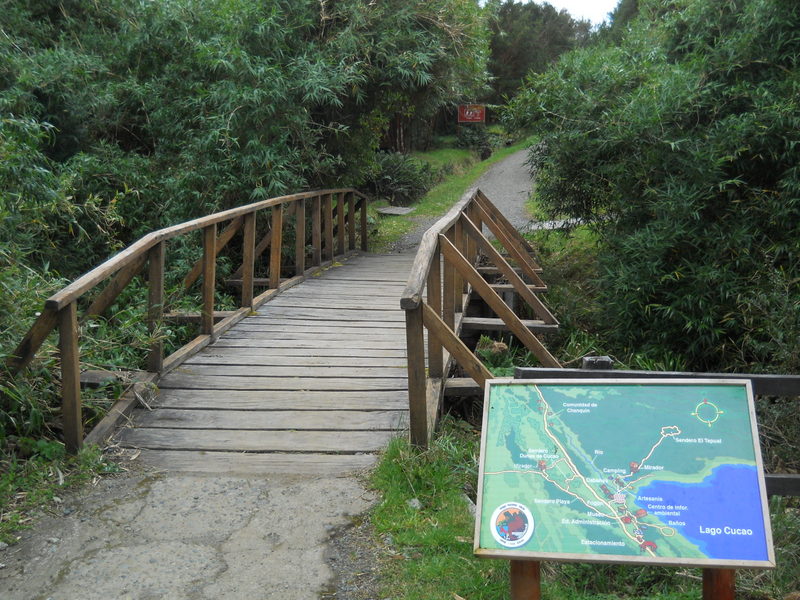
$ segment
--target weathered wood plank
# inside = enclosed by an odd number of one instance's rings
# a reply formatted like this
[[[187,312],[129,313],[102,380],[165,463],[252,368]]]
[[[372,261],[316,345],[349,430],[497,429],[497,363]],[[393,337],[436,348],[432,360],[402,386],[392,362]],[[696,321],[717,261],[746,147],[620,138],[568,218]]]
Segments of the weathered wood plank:
[[[216,223],[203,228],[203,256],[202,283],[201,334],[209,335],[213,334],[214,322],[213,316],[214,312],[216,265]]]
[[[79,334],[76,302],[72,302],[60,310],[58,314],[59,336],[59,347],[61,374],[62,400],[62,414],[64,434],[64,440],[67,452],[74,454],[82,447],[83,441],[82,408],[80,386],[80,371]]]
[[[404,317],[403,312],[399,310],[394,311],[372,310],[342,309],[336,310],[332,309],[298,308],[293,310],[289,307],[272,306],[268,303],[258,310],[258,314],[264,316],[280,316],[296,318],[305,318],[313,320],[344,321],[375,321],[380,322],[385,320],[396,321],[402,321]]]
[[[260,390],[226,390],[222,392],[215,390],[162,389],[152,405],[163,408],[196,409],[250,410],[254,411],[267,410],[393,410],[408,409],[408,398],[405,390],[388,391],[384,390],[338,391],[335,395],[325,391],[294,390],[277,393],[266,393]]]
[[[256,349],[267,348],[296,348],[319,349],[345,348],[360,349],[399,350],[405,350],[405,341],[374,341],[344,340],[340,342],[329,340],[289,340],[277,338],[265,340],[221,337],[214,345],[219,348],[234,347],[244,347]]]
[[[322,333],[311,331],[300,331],[285,334],[296,340],[312,339],[332,341],[338,341],[348,337],[351,339],[358,339],[368,341],[389,341],[397,339],[396,334],[389,333],[376,330],[372,333],[367,333],[356,336],[347,332],[337,333]],[[243,330],[238,328],[226,335],[230,339],[236,338],[247,339],[260,339],[269,335],[269,331],[259,330]]]
[[[467,330],[500,331],[510,331],[509,327],[502,319],[494,318],[472,317],[465,317],[462,322],[463,328]],[[549,324],[545,323],[540,320],[522,320],[521,318],[520,322],[531,331],[543,333],[557,331],[559,327],[557,324]]]
[[[297,298],[287,298],[282,295],[267,303],[269,304],[262,311],[271,311],[276,308],[301,309],[311,308],[316,309],[362,311],[366,310],[395,312],[402,315],[395,297],[395,302],[391,303],[391,298],[386,298],[381,301],[378,299],[371,301],[365,298],[364,300],[348,299],[341,299],[337,300],[329,299]]]
[[[252,475],[283,474],[339,475],[371,468],[377,461],[377,455],[364,453],[343,455],[311,453],[305,454],[289,453],[269,454],[259,453],[157,450],[142,450],[140,458],[144,463],[161,470],[195,473],[235,475],[240,474]]]
[[[368,432],[358,431],[337,432],[323,431],[242,431],[220,430],[196,430],[136,428],[121,430],[120,443],[122,447],[158,449],[257,452],[319,452],[340,453],[373,452],[381,449],[397,434],[393,432],[375,431]]]
[[[273,390],[277,391],[290,390],[327,391],[333,392],[341,391],[373,390],[406,390],[406,378],[387,378],[379,379],[318,377],[320,378],[288,377],[232,377],[193,375],[189,376],[181,374],[170,373],[159,382],[159,387],[163,389],[176,388],[186,389],[229,390]]]
[[[220,354],[208,354],[202,353],[185,362],[184,367],[195,365],[232,365],[314,367],[379,367],[387,369],[406,368],[405,358],[401,356],[395,358],[389,357],[377,358],[370,355],[366,357],[338,356],[287,356],[283,354],[268,356],[252,352],[246,356],[239,355],[235,356]]]
[[[375,430],[392,431],[400,430],[407,426],[406,412],[402,410],[364,411],[343,411],[339,410],[321,411],[282,410],[255,411],[156,409],[151,411],[137,410],[135,416],[137,427],[191,429],[264,430],[299,430],[340,431]]]
[[[238,231],[241,227],[244,218],[240,216],[234,219],[222,232],[216,240],[215,255],[219,254]],[[196,261],[183,280],[183,285],[184,289],[188,289],[199,279],[203,272],[203,256]]]
[[[310,368],[306,366],[278,366],[195,364],[189,365],[185,363],[172,371],[169,377],[174,377],[178,375],[195,376],[215,376],[233,378],[240,377],[267,378],[302,377],[311,380],[318,378],[366,378],[375,379],[399,378],[406,379],[406,371],[400,367],[370,367],[330,366]]]
[[[405,348],[399,349],[349,348],[338,345],[327,348],[318,348],[310,353],[308,348],[300,347],[266,347],[262,348],[244,347],[221,347],[217,344],[207,353],[196,355],[198,358],[207,356],[211,358],[215,357],[247,357],[262,358],[269,360],[273,357],[286,357],[288,361],[293,358],[302,357],[332,359],[345,357],[360,358],[391,358],[404,359],[406,355]]]
[[[369,334],[378,332],[389,333],[396,335],[402,335],[396,326],[388,327],[368,327],[327,324],[323,321],[305,322],[302,326],[303,332],[326,333],[336,334],[342,337],[359,337],[364,334]],[[257,322],[251,318],[240,323],[236,330],[251,331],[258,331],[284,337],[297,331],[298,323],[272,323],[267,319],[261,319]]]

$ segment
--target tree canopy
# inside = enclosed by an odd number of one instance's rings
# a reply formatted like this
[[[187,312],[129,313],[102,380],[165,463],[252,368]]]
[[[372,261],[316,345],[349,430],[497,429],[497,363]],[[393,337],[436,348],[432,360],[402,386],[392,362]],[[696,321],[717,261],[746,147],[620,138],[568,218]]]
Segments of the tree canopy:
[[[513,101],[508,119],[519,126],[533,127],[543,135],[543,145],[532,155],[539,197],[552,214],[565,214],[591,221],[601,236],[601,283],[604,326],[621,349],[682,356],[690,369],[731,369],[796,370],[800,365],[797,337],[800,332],[800,239],[796,234],[800,221],[800,150],[795,140],[800,121],[800,37],[800,4],[787,0],[644,0],[639,3],[639,15],[618,46],[608,45],[571,52],[547,73],[529,77],[524,91]]]
[[[471,98],[485,84],[488,49],[483,11],[474,0],[322,0],[267,0],[259,3],[246,0],[110,0],[98,3],[75,0],[33,0],[7,3],[0,17],[0,128],[3,160],[0,169],[3,218],[2,237],[25,247],[32,260],[47,261],[68,275],[89,267],[118,246],[155,227],[246,202],[304,188],[337,184],[360,184],[374,160],[374,154],[397,119],[429,119],[441,106]]]

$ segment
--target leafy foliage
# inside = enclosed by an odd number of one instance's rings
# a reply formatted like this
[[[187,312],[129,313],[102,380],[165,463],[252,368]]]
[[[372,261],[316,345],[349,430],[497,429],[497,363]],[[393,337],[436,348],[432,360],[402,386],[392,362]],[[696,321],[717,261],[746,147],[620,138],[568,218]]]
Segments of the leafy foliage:
[[[493,77],[491,101],[500,104],[505,97],[512,97],[522,86],[525,76],[530,72],[540,73],[546,70],[561,54],[581,45],[589,39],[590,22],[574,20],[565,10],[558,10],[546,2],[521,2],[514,0],[495,1],[488,4],[496,16],[491,23],[491,52],[489,68]]]
[[[798,147],[792,140],[800,122],[797,28],[800,24],[800,7],[795,3],[760,0],[640,2],[640,16],[618,47],[599,47],[571,52],[546,74],[530,76],[525,91],[512,103],[508,121],[542,131],[547,151],[536,155],[537,193],[550,214],[566,214],[591,221],[601,237],[600,286],[605,328],[618,348],[654,355],[682,355],[691,369],[795,370],[799,367],[794,342],[783,346],[778,340],[797,339],[800,301],[798,239],[794,232],[800,223],[800,179]]]
[[[425,162],[406,154],[389,152],[376,154],[375,167],[368,180],[368,187],[376,196],[388,199],[392,205],[407,205],[422,197],[435,183],[436,176],[432,168]]]

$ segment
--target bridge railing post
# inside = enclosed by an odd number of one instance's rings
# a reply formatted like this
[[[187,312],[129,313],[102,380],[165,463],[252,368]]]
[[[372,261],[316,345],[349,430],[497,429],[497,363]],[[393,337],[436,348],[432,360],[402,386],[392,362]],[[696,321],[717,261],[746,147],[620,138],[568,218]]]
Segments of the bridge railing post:
[[[334,238],[333,207],[332,194],[326,194],[323,198],[323,218],[324,240],[324,246],[322,256],[323,260],[332,260],[334,255]]]
[[[363,196],[360,200],[360,225],[361,247],[361,251],[368,252],[368,223],[367,200]]]
[[[348,212],[347,216],[348,226],[348,248],[350,251],[355,250],[356,246],[355,219],[355,195],[352,191],[346,194],[347,198],[347,204]]]
[[[272,241],[270,251],[269,284],[269,289],[276,289],[280,288],[281,272],[282,244],[283,214],[283,205],[272,206],[271,213],[272,225],[271,223]]]
[[[296,200],[295,217],[295,275],[300,276],[305,272],[306,249],[306,222],[305,199]]]
[[[214,327],[214,306],[215,290],[216,268],[216,237],[217,225],[214,223],[203,228],[203,268],[201,323],[201,334],[206,335],[212,335]]]
[[[320,196],[315,196],[312,200],[312,266],[320,266],[322,262],[322,202]]]
[[[433,254],[431,265],[426,284],[427,294],[427,303],[438,316],[442,316],[442,290],[441,267],[441,256],[438,244]],[[443,378],[443,346],[429,330],[428,343],[428,373],[431,378]]]
[[[410,430],[410,440],[412,445],[419,448],[427,448],[428,444],[427,400],[427,385],[425,367],[425,349],[423,325],[422,308],[421,304],[414,309],[405,311],[408,371],[409,416]]]
[[[345,240],[346,230],[346,193],[338,193],[337,210],[337,254],[341,255],[346,252],[346,244]]]
[[[59,349],[61,369],[63,431],[66,449],[68,453],[75,454],[82,447],[83,441],[82,412],[80,382],[80,370],[78,322],[76,301],[72,301],[58,311]]]
[[[163,318],[164,306],[164,275],[165,253],[165,242],[161,241],[148,251],[148,303],[147,322],[148,332],[152,335],[156,332]],[[160,372],[163,366],[164,350],[163,340],[159,338],[151,342],[147,360],[147,367],[149,372]]]
[[[244,220],[243,243],[242,281],[241,296],[241,307],[252,309],[254,294],[254,273],[255,251],[256,227],[256,213],[253,212],[246,215]]]

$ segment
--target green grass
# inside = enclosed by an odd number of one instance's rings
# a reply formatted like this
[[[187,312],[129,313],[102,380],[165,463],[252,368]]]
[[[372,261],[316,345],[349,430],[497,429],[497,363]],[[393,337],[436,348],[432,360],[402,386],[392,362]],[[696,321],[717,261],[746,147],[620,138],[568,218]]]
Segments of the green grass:
[[[84,448],[77,456],[64,456],[63,446],[57,442],[45,442],[37,446],[39,454],[27,460],[9,459],[0,462],[0,541],[11,544],[19,540],[17,532],[32,525],[37,517],[43,513],[54,513],[62,509],[60,495],[70,488],[90,480],[98,474],[118,472],[118,467],[112,463],[107,462],[97,447]]]
[[[453,173],[460,173],[475,164],[478,160],[474,153],[468,149],[456,148],[438,148],[424,152],[413,152],[411,155],[425,162],[436,170],[451,169]]]
[[[434,187],[418,202],[413,206],[417,209],[408,216],[379,217],[373,209],[386,205],[379,202],[371,204],[371,215],[376,224],[370,238],[371,244],[376,252],[383,251],[416,226],[414,217],[436,217],[444,214],[458,201],[474,182],[494,164],[502,160],[515,152],[529,146],[532,140],[528,138],[513,145],[497,150],[487,161],[475,161],[470,151],[452,148],[440,148],[424,153],[415,153],[416,157],[427,162],[433,166],[453,165],[453,171]]]
[[[532,139],[525,139],[511,146],[505,147],[494,152],[490,158],[475,164],[460,174],[455,174],[447,178],[428,192],[419,202],[415,214],[426,216],[438,216],[444,213],[457,202],[468,188],[494,164],[506,158],[517,151],[530,145]]]

